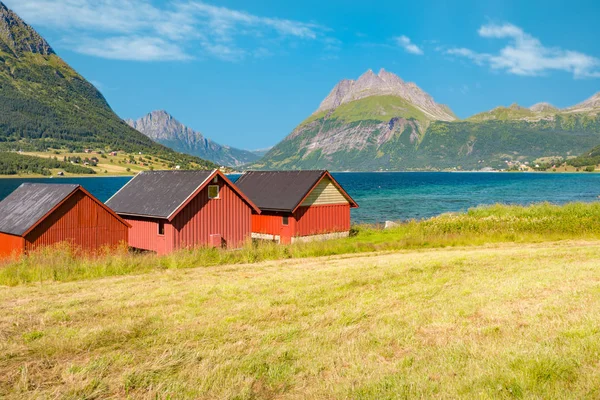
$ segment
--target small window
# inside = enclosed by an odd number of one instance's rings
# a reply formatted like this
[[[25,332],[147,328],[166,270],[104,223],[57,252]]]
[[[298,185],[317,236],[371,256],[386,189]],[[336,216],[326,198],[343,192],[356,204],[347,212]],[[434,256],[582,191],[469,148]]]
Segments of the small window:
[[[287,216],[283,216],[282,219],[282,224],[287,226],[288,224],[289,226],[289,217]]]
[[[208,188],[208,195],[209,199],[218,199],[219,197],[219,186],[217,185],[209,185]]]
[[[159,221],[158,224],[158,235],[164,235],[164,221]]]

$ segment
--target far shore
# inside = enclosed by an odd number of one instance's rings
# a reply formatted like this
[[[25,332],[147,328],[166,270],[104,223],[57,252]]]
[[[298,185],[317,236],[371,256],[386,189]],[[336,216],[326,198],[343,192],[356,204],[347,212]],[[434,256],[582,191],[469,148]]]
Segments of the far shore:
[[[486,171],[472,170],[450,171],[435,171],[427,170],[417,171],[411,170],[413,171],[329,171],[333,173],[421,173],[425,172],[432,173],[469,173],[492,174],[502,173],[519,174],[596,174],[600,172],[600,170],[591,172],[583,171]],[[120,175],[102,174],[70,174],[62,176],[54,175],[50,176],[46,176],[39,174],[5,175],[0,174],[0,179],[54,179],[77,178],[102,178],[133,177],[137,174],[124,174]],[[242,174],[244,171],[234,171],[226,174]]]

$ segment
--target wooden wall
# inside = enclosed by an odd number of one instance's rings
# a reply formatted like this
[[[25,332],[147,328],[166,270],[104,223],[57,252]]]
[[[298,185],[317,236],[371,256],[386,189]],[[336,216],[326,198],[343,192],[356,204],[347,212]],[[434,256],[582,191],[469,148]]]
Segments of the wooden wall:
[[[69,242],[76,246],[89,251],[97,250],[104,246],[116,246],[122,242],[128,243],[128,227],[96,201],[79,189],[74,193],[30,232],[25,237],[25,250],[29,251],[39,247],[51,245],[61,242]]]

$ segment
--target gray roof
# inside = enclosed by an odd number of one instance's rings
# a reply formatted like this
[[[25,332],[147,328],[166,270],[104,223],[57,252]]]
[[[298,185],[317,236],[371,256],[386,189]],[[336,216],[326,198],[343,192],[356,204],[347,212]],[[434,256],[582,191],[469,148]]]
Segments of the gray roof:
[[[40,221],[40,219],[80,187],[79,185],[71,184],[52,184],[24,183],[4,199],[0,203],[0,232],[21,236]]]
[[[271,211],[292,212],[326,172],[325,170],[306,170],[302,171],[252,171],[244,173],[235,183],[244,194],[262,210]]]
[[[105,203],[118,214],[137,216],[147,216],[161,218],[169,218],[211,175],[214,171],[200,170],[196,171],[146,171],[140,173],[130,181]]]

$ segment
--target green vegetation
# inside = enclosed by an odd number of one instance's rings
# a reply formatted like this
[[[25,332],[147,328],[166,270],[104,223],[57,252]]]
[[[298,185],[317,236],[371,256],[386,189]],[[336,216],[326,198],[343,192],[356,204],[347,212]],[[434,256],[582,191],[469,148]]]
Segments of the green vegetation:
[[[514,120],[529,118],[536,118],[538,119],[550,113],[537,113],[527,108],[521,107],[516,104],[514,104],[509,107],[503,107],[501,106],[489,111],[480,113],[472,116],[467,119],[468,121],[477,122],[481,122],[491,120],[497,120],[501,121]]]
[[[64,170],[62,171],[75,174],[93,174],[97,173],[93,169],[60,160],[55,156],[54,158],[43,158],[6,152],[0,152],[0,175],[33,174],[48,176],[52,175],[52,169]]]
[[[446,122],[441,121],[429,122],[424,115],[402,99],[391,96],[374,96],[341,105],[331,114],[319,113],[305,121],[287,138],[268,152],[265,157],[251,167],[261,169],[298,169],[327,168],[333,170],[371,171],[376,170],[475,170],[487,167],[507,169],[506,161],[532,162],[540,158],[552,158],[569,159],[600,143],[600,115],[570,114],[556,114],[553,118],[539,119],[542,114],[518,107],[498,108],[486,114],[493,114],[494,118],[474,117],[464,121]],[[318,147],[309,150],[306,145],[318,135],[318,144],[326,148],[333,137],[338,141],[345,141],[349,144],[336,152],[329,153]],[[572,165],[581,166],[594,164],[588,155],[585,160],[571,161]],[[518,119],[515,114],[523,117],[535,113],[538,119],[526,120]]]
[[[180,154],[151,140],[130,127],[113,112],[100,92],[57,56],[46,42],[30,27],[23,23],[17,15],[8,10],[0,3],[0,66],[0,151],[45,151],[50,148],[63,148],[80,151],[86,148],[123,151],[131,153],[142,152],[159,156],[185,168],[189,167],[212,168],[214,164],[196,157]]]
[[[343,104],[335,109],[327,118],[334,119],[348,123],[363,121],[373,121],[386,122],[395,117],[400,117],[417,120],[426,125],[429,119],[424,113],[415,107],[409,102],[402,98],[395,96],[387,95],[389,96],[372,96],[356,101]],[[315,117],[324,117],[323,113],[315,115]]]
[[[129,126],[114,114],[101,94],[92,86],[55,55],[46,56],[28,53],[16,58],[0,51],[0,98],[0,150],[46,151],[51,148],[65,148],[80,152],[85,148],[100,149],[106,151],[117,150],[133,153],[142,152],[155,155],[185,167],[199,166],[208,168],[215,165],[192,156],[180,154],[154,142]]]
[[[598,398],[600,371],[597,367],[600,342],[599,242],[571,242],[500,244],[477,247],[407,251],[190,269],[159,270],[144,275],[65,283],[39,283],[0,290],[0,377],[0,397],[7,399],[28,398],[159,398],[228,399],[305,398],[317,399],[474,398]],[[565,214],[543,205],[531,210],[505,208],[474,211],[484,228],[488,217],[504,218],[504,227],[516,226],[517,236],[528,237],[530,228],[551,227],[553,221],[541,222],[539,218]],[[465,222],[466,233],[484,235],[485,230]],[[597,215],[597,210],[582,208],[580,216]]]
[[[267,242],[248,244],[244,249],[231,251],[211,248],[199,248],[179,251],[167,256],[159,257],[153,254],[131,254],[123,251],[98,257],[80,254],[73,249],[64,246],[42,250],[15,261],[9,261],[0,268],[0,285],[10,286],[35,282],[56,281],[65,281],[141,273],[156,270],[252,263],[274,260],[317,257],[350,254],[457,246],[471,246],[505,242],[534,242],[576,239],[600,239],[600,203],[574,203],[562,206],[539,204],[525,207],[500,205],[474,208],[463,214],[446,214],[423,221],[409,221],[387,230],[370,226],[358,226],[353,228],[353,235],[348,238],[322,242],[300,243],[282,246]]]
[[[594,166],[600,164],[600,146],[597,146],[578,157],[568,160],[567,163],[575,167]]]

